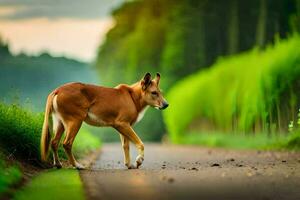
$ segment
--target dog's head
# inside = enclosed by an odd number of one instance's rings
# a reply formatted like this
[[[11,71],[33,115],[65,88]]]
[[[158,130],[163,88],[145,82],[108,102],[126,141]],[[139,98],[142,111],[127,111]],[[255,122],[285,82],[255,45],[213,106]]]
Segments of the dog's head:
[[[162,109],[161,110],[166,108],[170,105],[168,103],[163,96],[161,91],[159,87],[160,75],[161,74],[157,73],[155,78],[153,80],[150,73],[146,73],[142,80],[140,82],[142,89],[142,97],[145,102],[149,105],[158,109]]]

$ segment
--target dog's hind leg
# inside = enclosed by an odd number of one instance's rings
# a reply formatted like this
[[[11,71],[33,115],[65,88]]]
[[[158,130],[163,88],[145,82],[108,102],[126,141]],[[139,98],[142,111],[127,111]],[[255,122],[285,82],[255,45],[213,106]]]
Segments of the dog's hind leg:
[[[58,148],[60,141],[61,138],[64,131],[64,127],[62,123],[63,122],[57,121],[55,124],[55,122],[53,123],[54,127],[54,131],[55,135],[51,142],[52,152],[53,150],[53,156],[54,166],[58,168],[61,168],[62,166],[61,162],[59,161],[58,152]],[[58,119],[53,119],[53,121],[56,120]]]
[[[133,165],[131,165],[130,156],[130,144],[129,144],[130,142],[128,138],[121,134],[120,133],[120,137],[122,145],[122,146],[124,153],[124,162],[125,166],[129,169],[132,169],[136,167]]]
[[[68,121],[66,124],[66,136],[63,142],[63,146],[68,157],[70,164],[74,167],[78,169],[84,169],[83,165],[79,164],[74,157],[73,153],[72,152],[72,146],[75,138],[81,126],[82,122],[83,121],[73,120],[72,121]]]

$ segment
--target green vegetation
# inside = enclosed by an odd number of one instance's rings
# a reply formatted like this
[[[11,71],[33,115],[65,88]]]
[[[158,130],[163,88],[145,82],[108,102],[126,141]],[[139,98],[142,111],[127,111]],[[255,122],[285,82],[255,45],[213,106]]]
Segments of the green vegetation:
[[[0,145],[5,151],[20,157],[28,159],[34,159],[38,160],[40,157],[40,139],[43,121],[43,114],[41,113],[37,114],[24,109],[17,105],[7,105],[0,102]],[[78,139],[77,137],[74,143],[74,151],[82,155],[93,149],[99,148],[101,144],[98,139],[85,129],[82,129],[78,134]],[[60,152],[63,151],[61,147]]]
[[[212,147],[234,148],[237,149],[260,149],[264,150],[269,149],[278,149],[285,148],[285,144],[287,143],[287,139],[285,136],[271,135],[265,134],[263,133],[255,135],[228,134],[212,132],[210,133],[201,132],[201,134],[198,132],[188,134],[184,137],[180,138],[178,142],[182,144],[187,144],[202,145]]]
[[[7,105],[3,103],[0,103],[0,145],[5,151],[20,157],[27,158],[33,158],[38,159],[40,150],[39,148],[41,131],[43,122],[43,114],[38,114],[30,112],[23,109],[17,105]]]
[[[93,150],[98,149],[101,145],[101,140],[99,139],[89,132],[89,131],[86,127],[82,127],[76,137],[73,148],[74,148],[74,154],[75,154],[80,157],[82,157]]]
[[[280,146],[280,147],[290,149],[294,149],[299,150],[300,148],[300,131],[298,128],[298,130],[290,134],[290,136],[284,141],[279,142]]]
[[[32,181],[21,190],[16,193],[14,199],[19,200],[28,200],[26,199],[35,200],[39,200],[41,199],[46,200],[50,200],[54,199],[59,200],[69,199],[76,200],[81,200],[85,199],[84,194],[83,187],[79,175],[78,171],[70,169],[62,169],[60,170],[51,170],[40,175],[32,179]]]
[[[263,48],[270,43],[274,43],[275,35],[281,38],[286,38],[290,33],[299,31],[300,7],[299,0],[274,0],[270,1],[260,0],[245,1],[241,0],[212,0],[208,1],[190,0],[144,0],[142,1],[127,1],[112,13],[116,25],[107,33],[105,43],[99,48],[96,66],[102,79],[103,84],[113,86],[120,83],[126,83],[130,84],[138,80],[148,71],[152,73],[159,71],[162,75],[162,89],[167,90],[177,81],[186,76],[211,66],[219,56],[233,55],[240,52],[251,49],[255,45]],[[136,130],[147,138],[143,131],[152,130],[161,136],[166,132],[160,112],[148,113]],[[156,135],[154,139],[160,139]]]
[[[297,120],[295,124],[294,122],[296,121],[290,121],[289,128],[290,135],[289,135],[285,140],[278,142],[278,146],[282,147],[283,148],[294,149],[299,150],[300,148],[300,108],[298,111]]]
[[[5,162],[4,156],[3,156],[0,151],[0,197],[3,192],[8,192],[9,188],[20,181],[22,176],[20,169],[16,166],[16,165]]]
[[[165,74],[165,82],[167,87],[175,81],[202,68],[210,65],[220,56],[233,54],[250,49],[255,45],[262,47],[274,41],[274,34],[284,39],[291,31],[297,31],[300,11],[299,0],[275,0],[271,1],[259,0],[246,1],[240,0],[213,0],[209,1],[189,0],[145,0],[141,1],[128,1],[112,12],[116,25],[108,32],[105,42],[99,49],[96,65],[100,72],[100,76],[106,74],[101,78],[105,83],[113,86],[120,83],[131,83],[142,77],[146,71],[154,72],[159,71]],[[275,18],[274,13],[280,13]]]
[[[274,46],[269,46],[263,52],[256,49],[241,54],[226,58],[219,59],[209,70],[202,71],[181,80],[171,88],[167,96],[171,106],[164,114],[166,125],[172,141],[179,143],[182,141],[201,141],[204,136],[195,136],[199,139],[184,139],[194,137],[189,135],[191,132],[200,134],[204,132],[217,132],[232,133],[235,135],[253,135],[258,138],[261,133],[275,134],[278,132],[286,132],[289,122],[297,120],[297,111],[300,106],[299,99],[300,53],[299,54],[300,37],[296,35],[286,40],[278,40]],[[227,134],[226,137],[231,138],[231,134]]]
[[[0,196],[9,189],[12,185],[17,183],[21,180],[22,174],[16,164],[12,164],[8,165],[4,158],[5,154],[26,162],[27,160],[39,162],[40,156],[40,141],[43,119],[43,113],[36,114],[17,105],[7,105],[3,103],[0,103],[0,145],[2,154],[0,156]],[[66,194],[75,199],[83,199],[81,182],[80,182],[78,173],[75,171],[67,171],[63,170],[59,172],[50,172],[41,175],[25,188],[24,192],[19,192],[16,199],[21,199],[28,198],[33,189],[39,185],[39,189],[32,193],[29,199],[38,199],[53,198],[53,195],[57,193],[57,198],[62,199]],[[85,127],[80,130],[74,144],[73,150],[76,156],[81,157],[93,150],[99,148],[101,144],[98,138],[95,138]],[[65,154],[61,146],[59,150],[62,158],[66,158]],[[49,191],[50,193],[45,193],[45,191]],[[44,194],[53,194],[48,196]],[[15,160],[13,163],[17,163]]]

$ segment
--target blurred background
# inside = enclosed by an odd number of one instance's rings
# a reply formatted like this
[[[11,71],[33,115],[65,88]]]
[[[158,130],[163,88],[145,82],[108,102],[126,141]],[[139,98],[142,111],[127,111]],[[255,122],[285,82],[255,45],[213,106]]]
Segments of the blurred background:
[[[300,30],[300,0],[135,0],[128,1],[122,0],[62,0],[58,1],[48,0],[0,0],[0,87],[1,101],[5,103],[16,103],[33,112],[43,112],[47,94],[61,84],[72,81],[78,81],[108,86],[115,86],[120,83],[131,84],[141,79],[146,72],[158,72],[162,73],[161,86],[171,106],[163,112],[152,109],[148,110],[143,120],[134,127],[140,137],[145,141],[162,141],[189,144],[202,144],[212,146],[260,147],[268,144],[299,146],[300,137],[296,129],[300,122],[298,113],[300,106],[300,38],[298,34]],[[104,141],[119,141],[119,136],[112,129],[85,127]]]

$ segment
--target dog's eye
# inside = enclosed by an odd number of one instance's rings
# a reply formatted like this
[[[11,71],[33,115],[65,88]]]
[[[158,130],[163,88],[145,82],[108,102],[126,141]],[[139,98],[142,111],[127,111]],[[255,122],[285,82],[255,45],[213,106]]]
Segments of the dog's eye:
[[[154,91],[150,93],[153,94],[151,95],[158,96],[158,93],[155,91]]]

